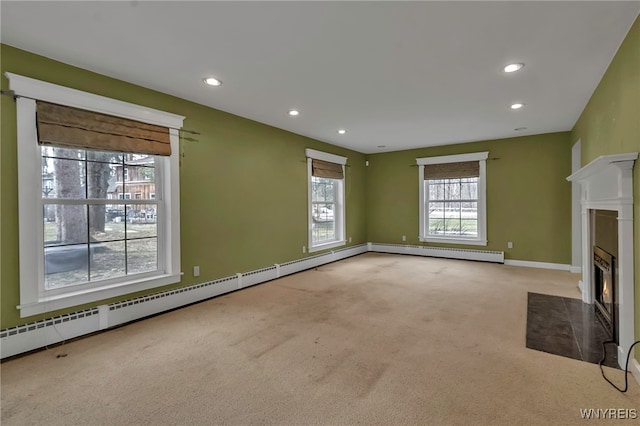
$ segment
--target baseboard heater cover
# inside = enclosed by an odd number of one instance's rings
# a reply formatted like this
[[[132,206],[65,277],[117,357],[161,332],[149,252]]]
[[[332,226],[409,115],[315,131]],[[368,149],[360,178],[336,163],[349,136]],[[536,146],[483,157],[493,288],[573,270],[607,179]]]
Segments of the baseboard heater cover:
[[[389,244],[370,243],[370,251],[386,253],[401,254],[455,259],[481,261],[499,263],[504,263],[504,252],[500,251],[495,251],[468,249],[464,249],[411,245]]]
[[[367,252],[368,248],[367,243],[332,251],[289,262],[226,277],[215,280],[95,307],[90,309],[41,320],[18,326],[0,330],[0,354],[3,359],[95,332],[194,303],[227,293],[332,262]]]

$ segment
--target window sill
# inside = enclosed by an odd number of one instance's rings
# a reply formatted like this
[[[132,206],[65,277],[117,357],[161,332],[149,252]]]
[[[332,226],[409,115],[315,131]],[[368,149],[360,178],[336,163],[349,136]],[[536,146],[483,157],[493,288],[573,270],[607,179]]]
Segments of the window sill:
[[[318,244],[314,246],[310,246],[308,252],[311,253],[337,247],[346,245],[346,241],[344,240],[340,240],[342,241],[334,241],[326,243],[320,244]]]
[[[106,299],[125,295],[166,285],[180,282],[181,278],[180,274],[176,275],[165,275],[117,283],[111,285],[90,289],[84,289],[53,296],[44,296],[33,302],[22,304],[17,307],[20,311],[21,318],[54,311],[84,304],[91,303]]]
[[[420,242],[430,242],[450,244],[468,245],[485,246],[488,244],[487,240],[474,239],[470,239],[445,237],[434,237],[430,236],[428,237],[420,237]]]

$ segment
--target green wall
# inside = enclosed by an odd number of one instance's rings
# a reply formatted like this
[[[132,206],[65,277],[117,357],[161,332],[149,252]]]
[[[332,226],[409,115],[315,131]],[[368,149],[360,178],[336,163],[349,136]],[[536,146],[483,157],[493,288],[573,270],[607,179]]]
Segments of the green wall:
[[[406,235],[408,244],[421,244],[418,239],[419,231],[418,169],[415,158],[489,151],[489,159],[487,163],[487,250],[504,250],[506,259],[510,259],[567,264],[571,264],[571,222],[570,213],[571,185],[564,179],[571,174],[569,132],[460,144],[378,154],[367,156],[371,165],[367,169],[367,235],[371,242],[402,244],[401,235]],[[507,241],[513,242],[513,249],[507,248]],[[475,249],[479,246],[468,246]]]
[[[640,17],[638,17],[626,37],[571,133],[571,142],[581,141],[581,161],[583,166],[601,155],[619,154],[640,151]],[[635,322],[636,338],[640,338],[640,163],[636,162],[634,169],[634,234],[635,274]],[[636,357],[640,356],[640,347],[636,352]]]
[[[211,280],[304,257],[302,246],[307,246],[307,169],[304,149],[311,148],[349,157],[346,172],[346,233],[354,245],[366,242],[364,155],[177,98],[80,69],[4,45],[0,45],[1,89],[8,90],[8,82],[4,75],[6,71],[73,88],[185,116],[184,128],[199,131],[198,142],[181,141],[181,206],[181,249],[182,269],[185,273],[182,282],[169,288]],[[90,305],[23,319],[18,318],[19,288],[16,119],[14,101],[9,97],[1,95],[1,149],[0,170],[1,200],[0,213],[1,229],[1,329],[71,311],[77,311]],[[201,277],[193,278],[191,272],[194,265],[200,265]],[[136,293],[119,299],[127,299],[144,293]]]

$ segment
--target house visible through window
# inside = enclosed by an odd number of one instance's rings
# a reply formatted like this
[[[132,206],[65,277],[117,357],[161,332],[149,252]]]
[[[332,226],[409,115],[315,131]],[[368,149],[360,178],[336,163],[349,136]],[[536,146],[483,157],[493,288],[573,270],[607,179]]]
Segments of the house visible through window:
[[[481,153],[421,158],[417,159],[420,176],[420,241],[445,242],[478,245],[486,245],[486,202],[485,198],[486,190],[486,160],[488,153]]]
[[[93,302],[174,283],[180,282],[180,258],[178,133],[183,117],[7,73],[11,89],[16,95],[18,158],[20,261],[20,315],[24,317]],[[39,185],[42,191],[28,190]]]
[[[308,158],[309,202],[309,251],[312,252],[345,244],[344,179],[344,168],[347,158],[318,151],[307,149],[306,154]]]

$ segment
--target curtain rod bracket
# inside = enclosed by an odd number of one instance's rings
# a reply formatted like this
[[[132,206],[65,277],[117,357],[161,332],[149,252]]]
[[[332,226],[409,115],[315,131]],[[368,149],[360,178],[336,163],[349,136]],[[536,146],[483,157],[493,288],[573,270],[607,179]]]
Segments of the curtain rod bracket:
[[[0,90],[0,95],[9,96],[11,96],[14,100],[18,97],[17,96],[13,90]]]

